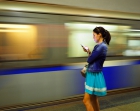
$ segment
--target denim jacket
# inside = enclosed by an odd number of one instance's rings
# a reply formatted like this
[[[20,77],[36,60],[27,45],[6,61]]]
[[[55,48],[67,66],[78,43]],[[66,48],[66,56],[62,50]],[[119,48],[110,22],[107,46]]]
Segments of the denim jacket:
[[[87,71],[90,72],[98,72],[102,71],[104,60],[105,62],[107,51],[107,46],[105,42],[103,42],[95,46],[91,54],[88,58],[87,60],[88,64],[88,66]]]

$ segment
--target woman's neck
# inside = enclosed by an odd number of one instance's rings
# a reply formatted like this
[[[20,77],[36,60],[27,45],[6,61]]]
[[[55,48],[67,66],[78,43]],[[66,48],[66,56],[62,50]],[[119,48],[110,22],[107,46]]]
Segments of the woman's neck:
[[[98,44],[102,43],[103,42],[103,38],[100,38],[98,42]]]

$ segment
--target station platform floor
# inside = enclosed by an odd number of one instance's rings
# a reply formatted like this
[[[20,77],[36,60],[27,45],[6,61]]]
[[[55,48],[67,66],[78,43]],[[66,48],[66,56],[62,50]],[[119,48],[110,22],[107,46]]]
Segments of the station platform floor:
[[[115,94],[102,97],[99,97],[100,111],[140,111],[140,90],[136,91],[128,92],[123,93]],[[86,109],[82,101],[83,100],[79,101],[72,102],[56,105],[51,106],[43,107],[33,109],[23,110],[26,111],[86,111]]]

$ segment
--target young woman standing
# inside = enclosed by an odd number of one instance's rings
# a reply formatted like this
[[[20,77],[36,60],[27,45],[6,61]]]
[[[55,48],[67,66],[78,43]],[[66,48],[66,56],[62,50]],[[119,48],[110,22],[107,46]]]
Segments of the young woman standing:
[[[95,27],[97,28],[93,29],[93,38],[94,40],[97,44],[94,48],[92,52],[88,49],[85,49],[83,48],[84,51],[88,53],[88,57],[87,62],[88,62],[88,66],[86,74],[85,83],[85,92],[83,101],[86,107],[87,111],[99,111],[100,109],[98,100],[98,96],[105,96],[107,94],[107,90],[105,80],[102,72],[103,64],[106,58],[107,52],[107,44],[108,46],[111,39],[110,33],[102,27]]]

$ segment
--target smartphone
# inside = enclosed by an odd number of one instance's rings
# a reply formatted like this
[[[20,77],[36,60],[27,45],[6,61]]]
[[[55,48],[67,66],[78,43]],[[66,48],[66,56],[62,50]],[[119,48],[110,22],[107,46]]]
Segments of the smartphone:
[[[85,47],[85,46],[81,44],[81,45],[84,49],[88,50],[88,47]]]
[[[80,45],[83,47],[84,47],[82,44]]]

